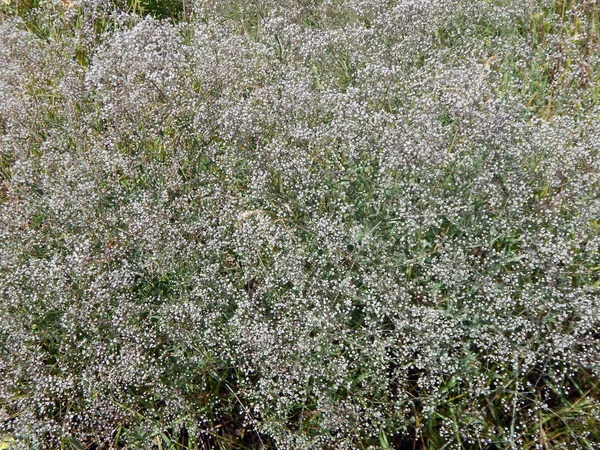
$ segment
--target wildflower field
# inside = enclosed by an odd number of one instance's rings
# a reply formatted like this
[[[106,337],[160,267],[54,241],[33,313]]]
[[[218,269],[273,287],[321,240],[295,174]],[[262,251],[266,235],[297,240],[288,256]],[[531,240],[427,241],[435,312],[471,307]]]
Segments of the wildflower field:
[[[320,449],[472,449],[507,450],[600,449],[600,0],[0,0],[0,448],[81,450]]]

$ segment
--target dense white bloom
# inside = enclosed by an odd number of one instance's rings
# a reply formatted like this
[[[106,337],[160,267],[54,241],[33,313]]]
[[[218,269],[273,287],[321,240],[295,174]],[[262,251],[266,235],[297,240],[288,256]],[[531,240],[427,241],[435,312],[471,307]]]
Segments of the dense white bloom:
[[[45,2],[23,15],[15,5],[0,5],[0,404],[0,433],[7,430],[23,448],[55,448],[71,444],[149,448],[165,436],[208,447],[226,432],[253,447],[263,443],[280,448],[383,448],[420,440],[427,420],[436,431],[439,445],[460,448],[517,448],[558,417],[563,399],[573,406],[600,375],[600,197],[600,116],[594,32],[584,2],[561,18],[543,14],[548,2],[440,0],[248,1],[215,0],[190,4],[190,20],[179,23],[118,11],[119,1],[82,0],[78,2]],[[566,408],[574,430],[555,445],[579,445],[600,421],[597,399],[589,399],[579,408]],[[529,24],[543,16],[557,31],[541,45]],[[547,86],[534,85],[533,61],[546,70]],[[569,19],[579,28],[573,37],[562,31]]]

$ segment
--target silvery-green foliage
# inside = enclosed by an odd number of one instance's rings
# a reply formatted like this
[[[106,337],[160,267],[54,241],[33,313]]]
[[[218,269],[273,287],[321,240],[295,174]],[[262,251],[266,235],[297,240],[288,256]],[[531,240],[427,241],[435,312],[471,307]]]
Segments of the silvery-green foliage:
[[[561,400],[577,404],[600,376],[599,325],[600,111],[597,106],[597,63],[591,50],[582,66],[565,63],[592,31],[581,4],[579,37],[555,34],[557,41],[538,47],[526,22],[549,5],[527,1],[387,0],[236,2],[218,0],[195,3],[191,21],[182,24],[121,12],[109,1],[45,2],[22,17],[4,5],[0,25],[0,182],[0,429],[9,432],[23,448],[55,448],[72,444],[150,448],[165,435],[216,443],[228,421],[248,434],[252,446],[268,441],[278,448],[375,448],[392,439],[413,444],[432,432],[438,444],[458,448],[520,448],[545,439],[544,424],[559,417]],[[584,447],[600,421],[596,399],[565,412],[572,433],[553,442]],[[509,71],[528,74],[530,60],[556,64],[550,88],[556,106],[535,104],[535,87],[506,80]]]

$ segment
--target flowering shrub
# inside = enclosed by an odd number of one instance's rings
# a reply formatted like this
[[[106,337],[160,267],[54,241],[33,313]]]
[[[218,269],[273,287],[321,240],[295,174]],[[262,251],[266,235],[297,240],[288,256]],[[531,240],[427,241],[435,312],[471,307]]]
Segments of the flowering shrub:
[[[442,448],[505,449],[598,448],[600,424],[600,128],[599,45],[600,9],[595,1],[455,0],[320,0],[156,2],[20,0],[0,3],[0,433],[10,448],[336,448]]]

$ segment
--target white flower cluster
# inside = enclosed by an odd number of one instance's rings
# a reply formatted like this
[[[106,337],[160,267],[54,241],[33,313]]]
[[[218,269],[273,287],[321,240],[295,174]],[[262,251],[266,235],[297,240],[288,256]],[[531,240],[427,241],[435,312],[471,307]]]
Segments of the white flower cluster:
[[[597,13],[586,0],[562,15],[545,14],[553,3],[524,0],[280,0],[276,2],[216,0],[194,3],[189,20],[178,23],[119,11],[114,2],[45,2],[23,13],[18,5],[0,5],[0,428],[24,448],[117,448],[151,448],[168,439],[207,449],[227,436],[253,448],[401,448],[428,440],[441,448],[527,448],[529,441],[587,449],[600,427],[600,407],[589,393],[600,377],[600,126]],[[544,429],[558,420],[568,424],[570,435],[546,435]],[[575,22],[576,36],[563,31]],[[538,28],[557,32],[543,38]]]

